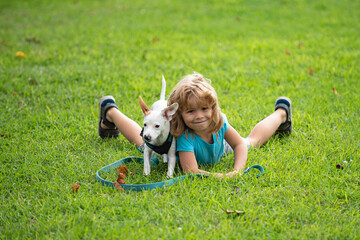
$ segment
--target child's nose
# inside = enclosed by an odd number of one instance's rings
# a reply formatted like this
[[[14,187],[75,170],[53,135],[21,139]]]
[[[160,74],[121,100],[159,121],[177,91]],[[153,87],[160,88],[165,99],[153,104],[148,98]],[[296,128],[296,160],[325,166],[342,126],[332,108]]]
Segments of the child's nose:
[[[202,115],[201,111],[196,111],[195,116],[195,118],[202,118],[203,114]]]

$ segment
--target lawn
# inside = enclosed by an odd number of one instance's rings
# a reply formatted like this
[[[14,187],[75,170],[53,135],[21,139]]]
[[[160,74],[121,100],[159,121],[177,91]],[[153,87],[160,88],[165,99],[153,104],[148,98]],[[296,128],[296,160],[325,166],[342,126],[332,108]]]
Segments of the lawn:
[[[360,239],[360,154],[359,150],[360,86],[360,1],[312,1],[298,0],[211,1],[203,0],[194,1],[84,0],[52,1],[39,0],[0,1],[0,146],[1,152],[0,239],[251,239]],[[210,79],[218,94],[220,105],[231,125],[245,138],[255,124],[273,111],[275,98],[282,95],[290,97],[293,103],[293,134],[284,138],[273,137],[262,148],[249,150],[247,166],[259,164],[266,170],[260,179],[251,174],[234,179],[188,178],[174,185],[150,191],[119,191],[103,186],[96,181],[95,174],[102,167],[129,156],[142,156],[125,138],[102,140],[97,132],[99,98],[104,95],[114,95],[121,111],[141,124],[143,115],[137,101],[139,94],[148,103],[156,101],[159,97],[162,74],[167,80],[167,96],[178,81],[185,75],[196,71]],[[142,166],[128,165],[134,174],[127,183],[144,183],[165,180],[166,167],[160,164],[149,177],[143,177],[141,170]],[[233,165],[233,156],[226,156],[218,166],[204,166],[207,170],[227,172]],[[244,214],[226,214],[226,210],[244,210]],[[79,191],[74,193],[71,188],[74,183],[81,185]],[[106,177],[115,181],[116,175],[109,173]],[[178,166],[176,176],[184,175]]]

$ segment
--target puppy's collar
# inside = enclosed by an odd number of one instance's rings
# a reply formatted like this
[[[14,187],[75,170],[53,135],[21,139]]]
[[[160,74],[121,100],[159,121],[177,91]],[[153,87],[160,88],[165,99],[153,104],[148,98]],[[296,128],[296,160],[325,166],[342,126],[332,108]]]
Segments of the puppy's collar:
[[[162,145],[158,146],[153,145],[145,141],[144,137],[143,139],[144,141],[147,146],[154,151],[159,154],[167,154],[171,146],[173,138],[173,137],[170,132],[167,138],[167,139]],[[143,134],[144,128],[139,135],[143,137]]]

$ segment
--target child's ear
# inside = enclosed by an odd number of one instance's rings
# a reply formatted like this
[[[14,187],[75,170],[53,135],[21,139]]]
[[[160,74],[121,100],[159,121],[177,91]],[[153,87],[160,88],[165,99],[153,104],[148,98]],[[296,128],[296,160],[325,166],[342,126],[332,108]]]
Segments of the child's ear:
[[[176,112],[179,106],[178,103],[173,103],[173,104],[162,110],[162,116],[166,118],[169,122],[172,118],[172,117]]]
[[[142,110],[145,116],[149,115],[151,112],[151,111],[147,105],[145,103],[141,97],[140,95],[139,98],[139,103]]]

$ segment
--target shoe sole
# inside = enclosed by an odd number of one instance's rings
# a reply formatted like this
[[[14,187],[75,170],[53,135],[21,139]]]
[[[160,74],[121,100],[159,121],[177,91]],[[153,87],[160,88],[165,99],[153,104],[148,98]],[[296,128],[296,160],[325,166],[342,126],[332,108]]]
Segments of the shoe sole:
[[[115,99],[113,96],[109,95],[108,96],[104,96],[100,98],[99,103],[99,115],[98,132],[100,137],[104,139],[105,138],[117,138],[119,134],[119,130],[117,129],[105,129],[101,128],[101,122],[102,120],[101,113],[102,115],[101,111],[102,103],[106,100],[110,99],[114,101],[115,104]]]
[[[288,102],[289,104],[288,109],[289,107],[289,113],[287,115],[287,119],[285,123],[281,124],[276,132],[276,134],[291,134],[292,130],[292,104],[291,100],[287,97],[281,96],[282,97],[278,97],[275,102],[275,109],[281,108],[283,107],[280,107],[276,108],[277,105],[279,100],[284,100]],[[291,125],[285,128],[287,129],[282,129],[284,125],[282,124],[289,124]],[[283,104],[285,104],[284,102]]]

